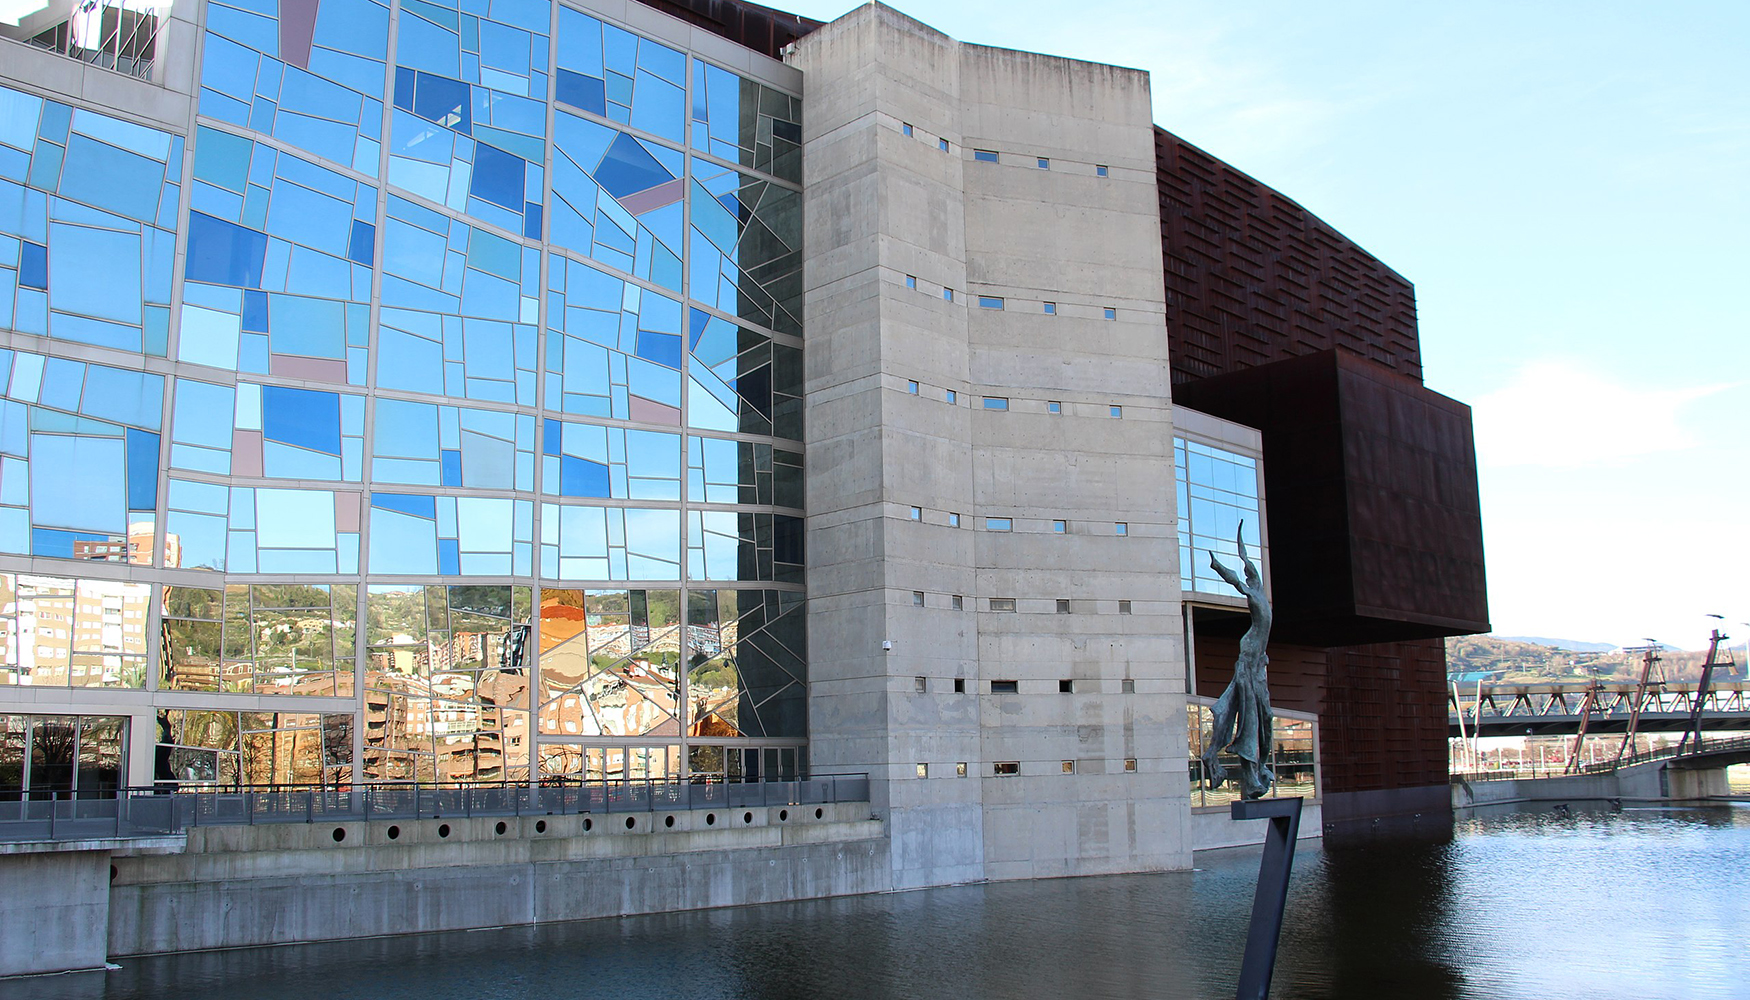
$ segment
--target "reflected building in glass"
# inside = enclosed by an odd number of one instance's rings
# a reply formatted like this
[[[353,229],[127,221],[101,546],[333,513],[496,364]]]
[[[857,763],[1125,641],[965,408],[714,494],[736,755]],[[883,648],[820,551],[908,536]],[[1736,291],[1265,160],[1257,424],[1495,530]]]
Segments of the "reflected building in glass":
[[[4,33],[54,53],[5,45],[0,115],[0,712],[7,723],[0,792],[113,786],[791,776],[808,768],[802,516],[803,451],[799,73],[649,10],[628,20],[554,1],[178,0],[102,44],[34,13]],[[82,96],[54,92],[42,57],[89,62]],[[92,769],[28,761],[58,739],[75,761],[88,743],[111,764]]]

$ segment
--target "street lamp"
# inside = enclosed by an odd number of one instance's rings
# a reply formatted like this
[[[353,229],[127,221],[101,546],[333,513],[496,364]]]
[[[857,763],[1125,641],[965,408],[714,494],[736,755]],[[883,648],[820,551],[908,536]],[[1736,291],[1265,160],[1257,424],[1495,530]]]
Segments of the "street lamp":
[[[1527,754],[1531,751],[1533,731],[1532,727],[1527,727],[1527,737],[1525,747]],[[1530,776],[1535,777],[1536,773],[1536,758],[1533,758],[1527,769]],[[1526,763],[1523,758],[1522,754],[1522,764]]]

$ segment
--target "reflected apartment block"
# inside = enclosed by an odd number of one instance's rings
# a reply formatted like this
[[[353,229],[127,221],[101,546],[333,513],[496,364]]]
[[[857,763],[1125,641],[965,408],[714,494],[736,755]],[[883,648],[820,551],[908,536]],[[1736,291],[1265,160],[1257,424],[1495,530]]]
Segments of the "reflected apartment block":
[[[1487,628],[1468,409],[1423,388],[1411,285],[1291,201],[1154,125],[1146,72],[962,43],[881,4],[825,24],[736,0],[175,1],[148,11],[34,12],[0,34],[0,792],[386,782],[753,781],[818,773],[868,773],[896,885],[1186,867],[1200,811],[1224,805],[1197,758],[1244,619],[1244,602],[1208,568],[1246,545],[1262,566],[1279,611],[1271,674],[1280,794],[1307,794],[1338,820],[1433,808],[1440,636]]]

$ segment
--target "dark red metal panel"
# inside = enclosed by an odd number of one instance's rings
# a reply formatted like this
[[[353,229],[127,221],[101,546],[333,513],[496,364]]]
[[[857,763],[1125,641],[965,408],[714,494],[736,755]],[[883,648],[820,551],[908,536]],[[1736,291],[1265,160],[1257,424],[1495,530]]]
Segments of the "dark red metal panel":
[[[639,0],[646,5],[706,29],[745,47],[774,58],[780,58],[783,48],[800,37],[820,27],[824,22],[738,0]]]

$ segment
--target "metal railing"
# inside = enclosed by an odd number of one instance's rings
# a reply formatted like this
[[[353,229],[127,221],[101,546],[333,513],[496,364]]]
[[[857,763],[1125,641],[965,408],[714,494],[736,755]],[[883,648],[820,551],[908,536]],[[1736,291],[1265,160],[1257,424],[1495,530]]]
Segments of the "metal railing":
[[[314,786],[296,785],[189,788],[127,788],[107,792],[33,791],[0,804],[0,842],[53,841],[163,837],[182,833],[191,827],[377,820],[640,812],[716,808],[727,809],[869,801],[869,781],[866,773],[769,782],[622,780],[457,784],[390,783]]]
[[[167,18],[161,15],[161,9],[170,6],[157,0],[74,0],[70,16],[19,40],[81,61],[142,79],[150,79],[157,56],[158,35]]]
[[[1613,758],[1582,765],[1577,772],[1580,776],[1611,773],[1622,768],[1658,760],[1737,750],[1750,750],[1750,736],[1735,736],[1727,738],[1706,739],[1689,745],[1680,755],[1676,744],[1652,748],[1623,756],[1620,760]],[[1562,777],[1563,762],[1556,761],[1547,765],[1506,768],[1477,771],[1454,771],[1449,775],[1452,782],[1466,782],[1554,777]],[[1611,740],[1611,733],[1599,736],[1599,740]]]

